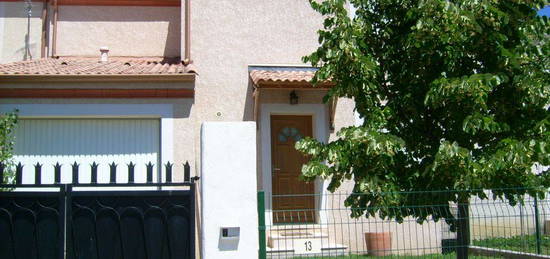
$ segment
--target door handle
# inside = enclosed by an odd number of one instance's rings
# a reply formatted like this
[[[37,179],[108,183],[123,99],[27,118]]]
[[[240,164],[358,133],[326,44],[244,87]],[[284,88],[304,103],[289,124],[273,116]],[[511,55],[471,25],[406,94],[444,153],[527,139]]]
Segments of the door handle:
[[[273,172],[277,171],[281,171],[281,169],[279,168],[273,168],[272,172],[273,170]]]

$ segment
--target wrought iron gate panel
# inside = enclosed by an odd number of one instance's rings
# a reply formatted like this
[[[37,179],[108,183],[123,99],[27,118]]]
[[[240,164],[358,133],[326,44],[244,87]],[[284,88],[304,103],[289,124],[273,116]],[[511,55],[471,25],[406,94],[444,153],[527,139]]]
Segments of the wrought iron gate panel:
[[[98,164],[94,162],[90,167],[90,183],[80,183],[79,164],[76,162],[70,166],[72,183],[61,183],[61,164],[54,165],[54,183],[44,184],[41,180],[42,165],[38,163],[34,165],[34,184],[23,184],[23,165],[19,162],[15,167],[15,184],[3,184],[5,166],[0,162],[0,259],[195,259],[195,181],[200,178],[190,176],[190,163],[183,164],[183,182],[174,181],[173,164],[169,162],[164,165],[165,173],[158,176],[166,182],[153,182],[154,165],[150,162],[146,164],[147,170],[144,179],[135,179],[135,163],[127,164],[127,183],[117,183],[117,166],[114,162],[109,165],[110,183],[97,183]],[[93,191],[84,191],[83,188],[93,188]],[[150,190],[136,190],[136,188],[144,188]],[[167,186],[172,190],[165,190]]]
[[[57,259],[61,257],[63,253],[64,197],[59,193],[47,192],[0,192],[0,258],[5,259],[17,259],[21,258],[38,259]]]
[[[103,258],[161,259],[194,258],[194,221],[193,217],[194,211],[193,194],[189,191],[178,191],[100,192],[73,192],[71,196],[69,225],[71,229],[70,240],[71,255],[68,259],[85,257],[90,259]]]
[[[68,185],[41,185],[40,188],[56,188],[57,190],[48,192],[20,191],[8,192],[0,191],[0,258],[5,259],[155,259],[193,259],[195,255],[195,183],[189,182],[183,185],[173,183],[161,185],[173,187],[177,186],[187,188],[187,190],[119,191],[74,191],[78,187],[92,187],[88,184]],[[39,187],[35,185],[11,185],[19,190]],[[113,187],[113,185],[94,185],[94,187]],[[132,187],[133,185],[118,185],[117,187]]]

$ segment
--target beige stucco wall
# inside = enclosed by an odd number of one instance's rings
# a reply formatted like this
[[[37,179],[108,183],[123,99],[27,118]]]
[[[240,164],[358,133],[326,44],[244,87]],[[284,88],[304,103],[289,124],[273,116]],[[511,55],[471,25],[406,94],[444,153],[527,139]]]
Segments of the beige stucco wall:
[[[22,1],[20,2],[0,2],[0,64],[5,63],[23,60],[25,57],[27,29],[27,19],[26,4]],[[41,20],[42,6],[42,2],[33,2],[32,15],[30,23],[30,48],[32,57],[40,57],[41,35],[41,31],[42,25]]]
[[[192,44],[191,49],[192,57],[199,73],[196,82],[196,98],[192,116],[198,118],[196,122],[197,129],[202,121],[237,121],[253,119],[253,108],[252,85],[249,81],[248,66],[254,64],[302,64],[301,57],[310,53],[318,46],[316,30],[322,25],[322,17],[313,11],[307,1],[285,0],[276,1],[264,0],[246,0],[236,1],[225,0],[221,1],[192,1]],[[273,99],[269,102],[288,102],[287,93],[275,97],[276,91],[269,95],[262,93],[262,100]],[[317,98],[319,93],[311,93],[313,97],[303,97],[307,99]],[[341,113],[352,112],[341,109]]]
[[[108,46],[110,50],[110,55],[117,56],[163,56],[174,57],[180,54],[181,23],[179,7],[136,7],[126,6],[122,7],[104,6],[60,6],[58,24],[57,55],[62,56],[99,55],[99,47]]]
[[[285,0],[276,1],[264,0],[246,0],[236,1],[224,0],[222,1],[192,1],[192,57],[198,70],[196,106],[198,111],[198,116],[203,120],[242,120],[245,116],[250,117],[252,113],[252,104],[251,89],[247,70],[249,64],[301,64],[301,57],[311,52],[317,45],[316,31],[321,23],[321,17],[314,13],[307,1]],[[220,110],[223,114],[221,118],[215,115]]]

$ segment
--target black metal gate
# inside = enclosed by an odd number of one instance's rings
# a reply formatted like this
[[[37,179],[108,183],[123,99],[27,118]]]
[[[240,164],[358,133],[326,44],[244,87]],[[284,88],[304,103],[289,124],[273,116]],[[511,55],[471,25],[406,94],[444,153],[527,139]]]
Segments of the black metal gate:
[[[183,182],[172,182],[172,164],[167,164],[166,169],[166,180],[163,184],[150,182],[149,171],[146,183],[133,183],[133,166],[129,166],[129,177],[132,181],[127,183],[99,183],[92,177],[92,183],[78,183],[78,167],[73,171],[73,183],[69,184],[60,183],[60,170],[56,170],[55,182],[51,184],[42,184],[38,181],[33,184],[21,184],[22,165],[18,165],[16,172],[16,183],[11,185],[0,184],[0,210],[0,258],[5,259],[182,259],[195,259],[195,181],[199,178],[189,178],[189,165],[186,163]],[[36,179],[40,179],[41,165],[35,165]],[[4,169],[0,164],[0,180]],[[97,176],[97,165],[94,172]],[[116,174],[116,169],[110,172]]]

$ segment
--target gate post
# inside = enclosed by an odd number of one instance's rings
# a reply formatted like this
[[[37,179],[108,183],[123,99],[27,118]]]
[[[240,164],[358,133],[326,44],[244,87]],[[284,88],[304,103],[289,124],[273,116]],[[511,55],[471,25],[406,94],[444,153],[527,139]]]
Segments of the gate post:
[[[65,194],[65,210],[64,214],[65,220],[65,253],[67,259],[74,259],[73,247],[72,240],[72,194],[73,188],[72,184],[64,184]]]
[[[252,122],[203,122],[201,129],[201,218],[201,249],[202,259],[246,259],[257,258],[259,249],[258,230],[257,191],[257,160],[256,125]]]
[[[266,259],[266,235],[265,214],[265,195],[264,191],[259,191],[258,194],[258,212],[259,234],[259,259]]]
[[[537,254],[541,254],[541,242],[540,223],[539,213],[538,204],[538,198],[535,194],[534,200],[535,220],[535,224],[536,230],[535,228],[536,238],[536,252]]]
[[[192,180],[190,187],[190,195],[191,195],[189,208],[190,206],[190,213],[189,217],[191,218],[190,222],[192,222],[192,226],[190,229],[190,252],[191,258],[195,258],[197,257],[196,252],[196,230],[197,226],[196,222],[196,202],[195,204],[196,198],[196,184],[194,180]]]
[[[469,201],[467,200],[463,202],[459,201],[458,203],[457,228],[458,226],[457,233],[457,259],[468,259],[468,250],[470,242],[469,214]]]
[[[58,201],[59,203],[58,208],[59,206],[59,214],[58,223],[60,227],[60,231],[58,243],[59,244],[58,251],[58,258],[61,259],[65,259],[65,241],[67,237],[66,228],[67,223],[66,216],[66,187],[65,185],[61,185],[59,191],[59,197]]]

